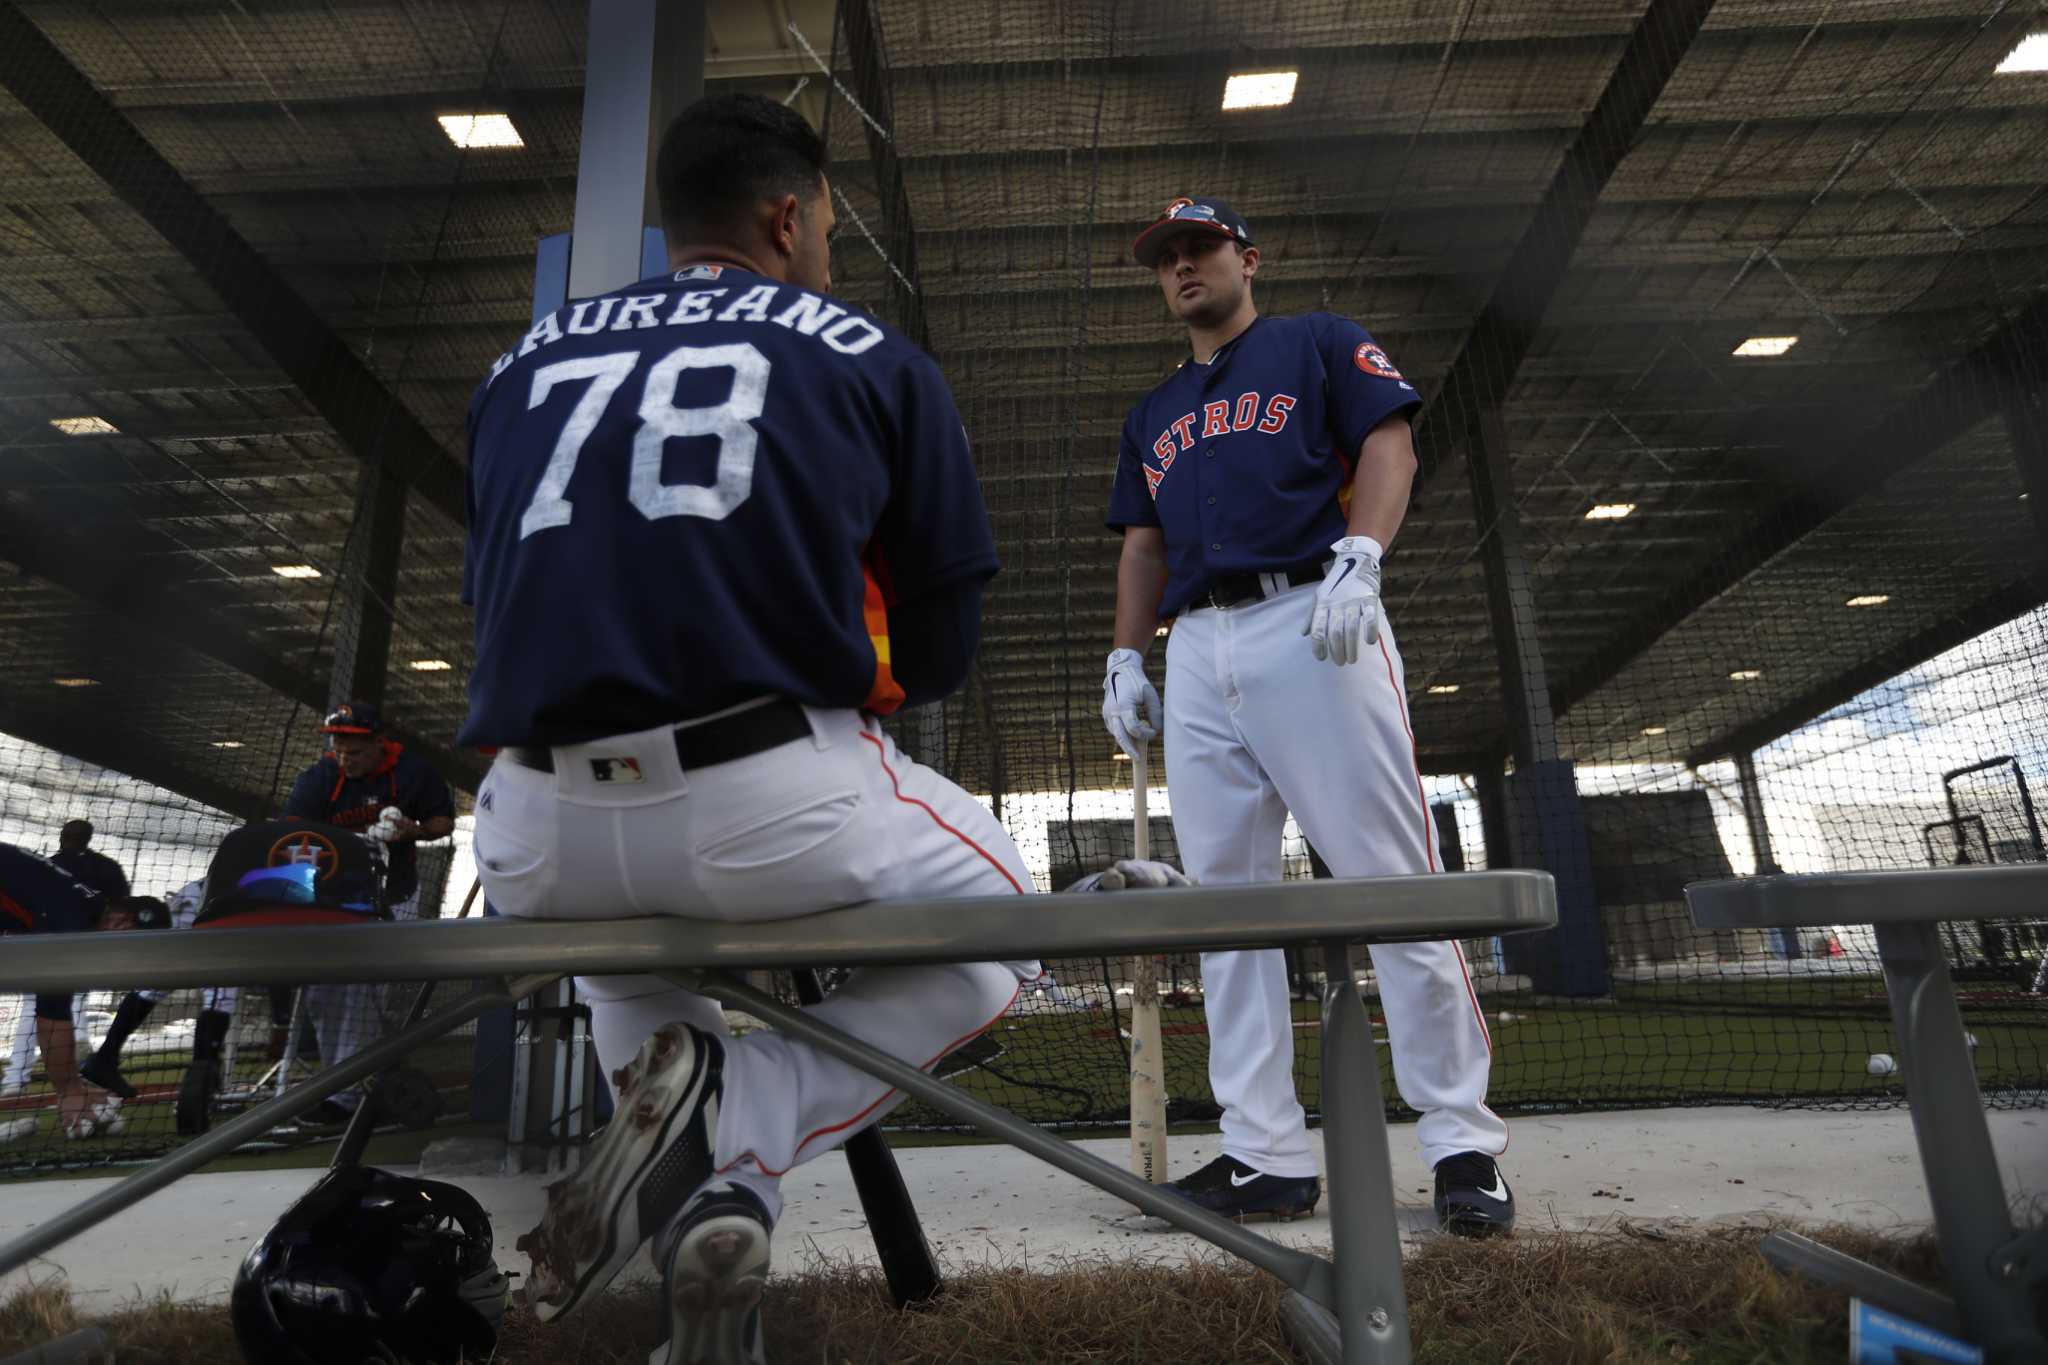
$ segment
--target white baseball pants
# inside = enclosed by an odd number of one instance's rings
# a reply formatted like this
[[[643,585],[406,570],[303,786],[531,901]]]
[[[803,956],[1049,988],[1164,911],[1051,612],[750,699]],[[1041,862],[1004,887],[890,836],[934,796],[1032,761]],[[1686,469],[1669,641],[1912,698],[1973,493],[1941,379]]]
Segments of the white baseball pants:
[[[307,986],[302,990],[302,1001],[320,1048],[322,1069],[340,1065],[380,1039],[384,1031],[383,1003],[388,983],[354,983]],[[391,907],[394,920],[412,920],[418,915],[418,891],[409,898]],[[336,1103],[353,1108],[364,1095],[360,1084],[331,1097]]]
[[[475,855],[485,891],[500,914],[597,920],[661,912],[735,921],[781,919],[874,899],[1024,894],[1032,885],[1020,853],[989,812],[959,787],[900,753],[878,723],[855,712],[811,710],[813,736],[738,760],[683,773],[669,727],[554,749],[552,775],[499,759],[478,798]],[[764,1028],[728,1039],[715,1153],[720,1171],[740,1175],[778,1211],[776,1181],[787,1169],[823,1154],[885,1114],[901,1097],[881,1080]],[[990,1026],[1040,970],[1036,961],[859,969],[812,1014],[899,1059],[927,1067]],[[678,1019],[726,1037],[718,1005],[654,976],[578,978],[578,989],[591,1003],[595,1047],[606,1074],[630,1061],[648,1035]],[[640,781],[598,781],[591,760],[635,759]]]
[[[1341,667],[1315,659],[1303,632],[1316,590],[1311,584],[1235,608],[1189,610],[1173,626],[1167,648],[1165,756],[1176,841],[1189,875],[1205,886],[1280,880],[1282,831],[1288,812],[1339,878],[1437,871],[1435,833],[1409,730],[1401,660],[1388,625],[1362,661]],[[1400,1095],[1421,1117],[1417,1135],[1430,1165],[1461,1151],[1503,1152],[1507,1127],[1484,1103],[1490,1067],[1490,1043],[1460,948],[1451,941],[1372,947]],[[1271,951],[1202,954],[1212,1090],[1223,1109],[1222,1151],[1264,1172],[1288,1177],[1318,1172],[1293,1086],[1293,1026],[1283,953]]]

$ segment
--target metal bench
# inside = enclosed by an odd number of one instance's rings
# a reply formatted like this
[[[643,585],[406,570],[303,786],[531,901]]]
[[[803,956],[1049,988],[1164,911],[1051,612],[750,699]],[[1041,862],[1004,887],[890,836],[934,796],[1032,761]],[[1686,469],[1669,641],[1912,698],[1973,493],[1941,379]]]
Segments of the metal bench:
[[[1939,922],[2048,916],[2048,864],[1760,877],[1699,883],[1684,888],[1692,918],[1700,928],[1804,928],[1866,923],[1873,925],[1897,1039],[1897,1054],[1953,1299],[1937,1294],[1792,1233],[1772,1233],[1762,1248],[1775,1265],[1850,1291],[1873,1304],[1973,1340],[1992,1362],[2048,1361],[2048,1326],[2035,1313],[2034,1298],[2048,1282],[2048,1228],[2018,1235],[2001,1180],[1952,983],[1936,930]]]
[[[1091,895],[957,899],[873,904],[778,921],[741,923],[669,917],[577,922],[504,919],[9,938],[0,959],[0,990],[44,993],[141,985],[187,987],[228,981],[277,984],[488,978],[494,986],[404,1030],[233,1119],[0,1248],[1,1275],[396,1060],[412,1048],[570,974],[656,973],[734,1006],[1277,1276],[1293,1290],[1288,1319],[1305,1349],[1318,1360],[1397,1365],[1411,1356],[1383,1103],[1368,1018],[1348,964],[1352,944],[1496,936],[1555,926],[1554,884],[1546,872],[1497,871]],[[1097,956],[1288,945],[1320,945],[1327,974],[1322,1023],[1322,1090],[1333,1253],[1328,1259],[1293,1249],[1191,1205],[1047,1132],[853,1039],[746,985],[736,974],[747,970]]]

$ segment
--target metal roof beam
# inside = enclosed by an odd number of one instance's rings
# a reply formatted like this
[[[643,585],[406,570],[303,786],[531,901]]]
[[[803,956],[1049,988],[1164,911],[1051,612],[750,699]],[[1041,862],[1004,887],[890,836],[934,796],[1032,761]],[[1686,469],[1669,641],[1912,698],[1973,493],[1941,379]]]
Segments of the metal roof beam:
[[[1879,650],[1771,712],[1692,748],[1685,761],[1695,767],[1731,756],[1746,755],[1814,721],[1866,691],[2041,605],[2048,595],[2041,582],[2020,579],[1973,602],[1949,618]]]
[[[288,663],[263,649],[212,607],[194,595],[163,586],[161,578],[103,542],[88,546],[12,509],[0,508],[0,557],[171,645],[190,649],[237,670],[292,701],[325,713],[328,683],[324,674]],[[408,745],[428,759],[449,783],[474,792],[483,774],[479,758],[393,726]]]
[[[80,727],[22,709],[12,698],[0,698],[0,730],[57,752],[131,776],[246,821],[262,820],[273,814],[267,794],[250,791],[192,770],[180,759],[146,737],[119,725],[116,719],[97,713],[90,726]]]
[[[1564,681],[1554,700],[1560,715],[1592,695],[1693,614],[1761,570],[1858,499],[1959,436],[1996,410],[2009,384],[2048,384],[2048,293],[2043,293],[1987,342],[1867,428],[1828,440],[1816,433],[1815,450],[1826,450],[1831,458],[1813,461],[1823,472],[1808,489],[1787,494],[1749,518],[1754,531],[1693,573],[1615,636],[1611,643]]]
[[[460,522],[465,504],[462,467],[304,299],[244,239],[15,4],[0,4],[0,83],[155,230],[181,252],[365,464],[376,465]]]

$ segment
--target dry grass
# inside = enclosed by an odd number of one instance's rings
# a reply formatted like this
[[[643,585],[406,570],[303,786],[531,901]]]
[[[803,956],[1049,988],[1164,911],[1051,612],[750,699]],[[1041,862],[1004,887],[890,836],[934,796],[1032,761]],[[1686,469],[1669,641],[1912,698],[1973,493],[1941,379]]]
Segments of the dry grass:
[[[1418,1365],[1580,1365],[1688,1361],[1703,1365],[1840,1361],[1847,1341],[1844,1297],[1780,1277],[1758,1256],[1759,1227],[1676,1235],[1635,1228],[1598,1236],[1529,1234],[1491,1245],[1435,1240],[1406,1265]],[[940,1302],[922,1312],[897,1313],[873,1270],[834,1266],[775,1281],[768,1308],[770,1360],[786,1365],[943,1362],[1032,1365],[1143,1361],[1145,1365],[1269,1365],[1296,1360],[1281,1324],[1282,1290],[1269,1276],[1200,1259],[1177,1267],[1085,1260],[1032,1269],[990,1267],[955,1274]],[[641,1289],[548,1328],[515,1311],[496,1359],[499,1365],[643,1365],[655,1328],[654,1295]],[[110,1335],[110,1362],[238,1365],[223,1309],[155,1301],[95,1321]],[[60,1286],[42,1286],[0,1303],[0,1358],[86,1325]],[[1930,1280],[1937,1268],[1930,1238],[1906,1241],[1834,1228],[1817,1234],[1826,1242],[1918,1280]]]

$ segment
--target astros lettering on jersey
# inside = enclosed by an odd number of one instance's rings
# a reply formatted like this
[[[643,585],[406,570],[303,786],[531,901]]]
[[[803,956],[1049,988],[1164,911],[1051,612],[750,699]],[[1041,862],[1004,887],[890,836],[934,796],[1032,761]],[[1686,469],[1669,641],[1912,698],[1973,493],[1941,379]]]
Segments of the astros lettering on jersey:
[[[1169,578],[1159,615],[1168,618],[1190,604],[1217,574],[1270,571],[1318,561],[1345,531],[1352,476],[1364,437],[1387,416],[1419,405],[1419,397],[1377,343],[1355,322],[1323,312],[1296,317],[1259,317],[1204,365],[1189,359],[1135,407],[1125,423],[1107,524],[1114,530],[1138,524],[1166,529]]]

